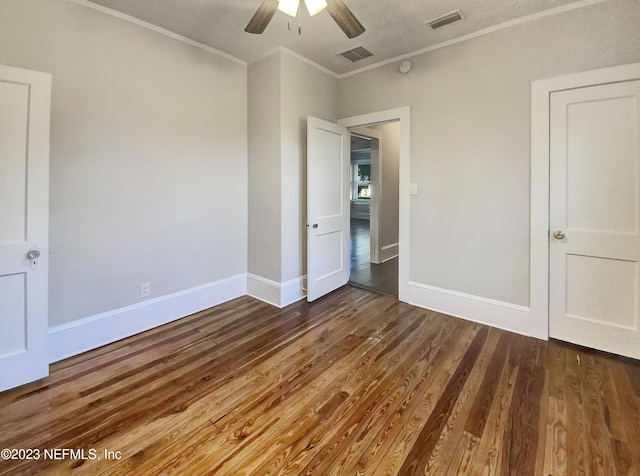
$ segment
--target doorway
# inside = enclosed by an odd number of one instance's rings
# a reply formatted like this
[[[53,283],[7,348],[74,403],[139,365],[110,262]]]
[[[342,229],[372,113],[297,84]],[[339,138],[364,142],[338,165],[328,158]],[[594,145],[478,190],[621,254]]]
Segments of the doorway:
[[[388,123],[366,127],[350,128],[350,142],[351,146],[349,184],[350,196],[350,284],[380,293],[398,297],[399,225],[399,187],[400,125],[397,120]]]

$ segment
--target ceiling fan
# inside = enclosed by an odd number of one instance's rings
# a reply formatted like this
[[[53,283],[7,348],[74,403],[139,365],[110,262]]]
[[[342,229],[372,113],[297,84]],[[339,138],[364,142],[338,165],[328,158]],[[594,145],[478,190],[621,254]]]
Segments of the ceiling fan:
[[[354,38],[365,32],[365,28],[343,2],[342,0],[303,0],[311,17],[326,8],[331,16],[338,25],[349,38]],[[260,34],[264,31],[278,9],[293,17],[297,16],[299,8],[300,0],[264,0],[244,30],[249,33]]]

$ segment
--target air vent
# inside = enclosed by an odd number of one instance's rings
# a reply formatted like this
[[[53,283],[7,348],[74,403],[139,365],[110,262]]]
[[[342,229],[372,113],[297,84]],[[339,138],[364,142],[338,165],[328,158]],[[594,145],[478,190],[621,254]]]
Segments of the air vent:
[[[363,47],[357,47],[339,54],[353,63],[357,62],[366,58],[373,56],[373,54],[369,51]]]
[[[459,8],[458,10],[451,12],[429,21],[426,23],[434,30],[440,28],[465,19],[463,12]]]

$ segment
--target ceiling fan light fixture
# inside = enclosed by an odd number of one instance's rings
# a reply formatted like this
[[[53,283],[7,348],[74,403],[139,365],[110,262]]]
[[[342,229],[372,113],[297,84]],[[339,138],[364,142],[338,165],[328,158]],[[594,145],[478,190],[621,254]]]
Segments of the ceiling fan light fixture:
[[[310,16],[313,16],[320,12],[328,6],[326,0],[304,0],[305,4]]]
[[[283,12],[292,17],[296,17],[298,12],[299,4],[299,0],[279,0],[278,9]]]

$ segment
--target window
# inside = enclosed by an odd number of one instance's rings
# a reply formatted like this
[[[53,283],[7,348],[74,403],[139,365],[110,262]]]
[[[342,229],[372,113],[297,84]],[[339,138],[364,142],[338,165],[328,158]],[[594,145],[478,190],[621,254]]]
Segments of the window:
[[[371,196],[371,164],[370,159],[366,160],[359,160],[352,162],[351,173],[351,184],[352,182],[351,197],[352,200],[370,200]]]

